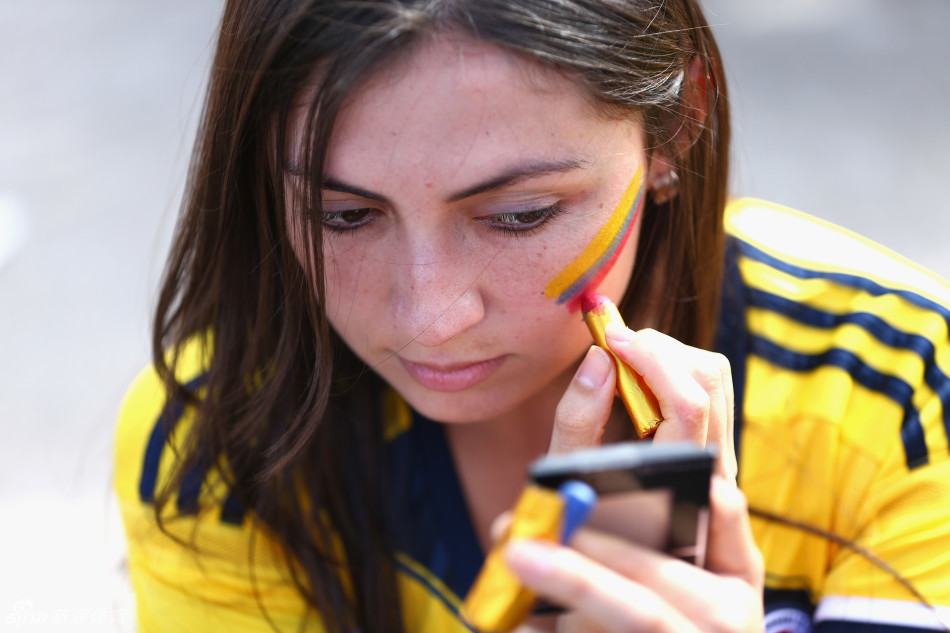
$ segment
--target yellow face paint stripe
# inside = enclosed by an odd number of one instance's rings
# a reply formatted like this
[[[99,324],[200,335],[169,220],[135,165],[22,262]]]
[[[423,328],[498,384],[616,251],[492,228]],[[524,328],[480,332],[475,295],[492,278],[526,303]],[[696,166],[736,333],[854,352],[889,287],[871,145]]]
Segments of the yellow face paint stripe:
[[[639,206],[636,202],[642,186],[642,167],[638,166],[633,178],[617,206],[604,225],[593,238],[584,251],[551,280],[545,288],[545,296],[549,298],[557,298],[570,289],[593,266],[600,262],[616,241],[623,238],[625,227],[628,231],[633,222],[631,216]]]

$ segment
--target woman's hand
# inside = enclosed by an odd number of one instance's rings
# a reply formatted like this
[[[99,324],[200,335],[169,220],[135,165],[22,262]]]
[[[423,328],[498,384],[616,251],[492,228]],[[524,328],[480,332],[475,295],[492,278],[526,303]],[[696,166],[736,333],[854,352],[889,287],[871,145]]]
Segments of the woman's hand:
[[[558,633],[602,631],[611,632],[715,632],[730,633],[761,632],[763,624],[762,593],[763,562],[752,538],[744,495],[729,481],[715,476],[711,490],[711,519],[706,570],[607,534],[581,529],[568,547],[535,541],[512,541],[506,548],[506,561],[524,584],[540,596],[569,610],[556,624]],[[527,624],[521,631],[538,630]]]
[[[689,440],[703,446],[714,446],[720,454],[716,471],[727,479],[735,479],[737,468],[733,437],[734,407],[733,384],[728,360],[722,355],[691,347],[657,331],[647,329],[636,332],[610,323],[606,331],[607,343],[614,354],[642,376],[657,398],[663,418],[654,438],[657,442]],[[589,350],[557,409],[549,452],[564,452],[598,445],[614,401],[616,377],[609,355],[595,346]]]
[[[720,454],[711,494],[712,513],[706,570],[602,532],[581,529],[569,547],[532,541],[513,541],[505,550],[509,565],[531,589],[544,598],[571,611],[559,620],[558,631],[762,631],[762,560],[751,535],[745,499],[734,483],[737,469],[733,438],[734,400],[730,366],[725,356],[687,346],[655,330],[634,331],[611,324],[606,329],[606,341],[614,354],[642,376],[658,400],[663,419],[653,441],[691,441],[702,446],[714,446]],[[614,403],[616,373],[608,354],[596,346],[589,350],[557,408],[550,452],[565,452],[598,445]]]

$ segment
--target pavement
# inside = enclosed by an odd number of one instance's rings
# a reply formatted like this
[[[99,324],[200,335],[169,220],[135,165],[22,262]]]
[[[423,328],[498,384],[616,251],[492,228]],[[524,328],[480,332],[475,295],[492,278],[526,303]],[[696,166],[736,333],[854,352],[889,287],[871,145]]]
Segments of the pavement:
[[[157,283],[180,196],[220,3],[203,0],[49,0],[43,3],[3,0],[0,4],[0,359],[0,509],[4,537],[0,542],[0,617],[4,630],[130,631],[134,629],[121,532],[110,490],[111,431],[123,391],[148,360],[148,329]],[[735,193],[772,199],[844,225],[902,253],[950,278],[950,68],[950,2],[935,0],[896,3],[888,0],[798,0],[780,4],[749,0],[711,0],[705,4],[723,50],[735,111]]]

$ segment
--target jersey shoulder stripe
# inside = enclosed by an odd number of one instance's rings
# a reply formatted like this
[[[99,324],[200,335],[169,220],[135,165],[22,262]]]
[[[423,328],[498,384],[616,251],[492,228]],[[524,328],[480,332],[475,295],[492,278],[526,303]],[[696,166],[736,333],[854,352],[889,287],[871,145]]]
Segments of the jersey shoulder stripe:
[[[890,397],[904,412],[900,428],[907,467],[914,468],[929,462],[928,436],[932,444],[934,431],[928,433],[921,422],[920,406],[931,407],[926,394],[932,394],[939,402],[942,438],[937,449],[945,455],[950,444],[950,380],[946,377],[950,366],[950,348],[947,344],[950,310],[942,301],[950,297],[947,283],[886,249],[838,227],[775,204],[744,199],[729,206],[726,219],[727,231],[735,242],[748,314],[748,351],[787,371],[805,374],[827,365],[845,370],[857,384]]]
[[[804,278],[815,276],[838,280],[846,284],[900,294],[909,300],[935,310],[950,319],[950,283],[935,274],[900,255],[864,237],[831,223],[792,209],[766,201],[744,198],[728,204],[725,221],[727,232],[743,241],[745,254],[768,261]]]
[[[194,416],[193,408],[167,402],[165,387],[152,366],[143,371],[126,394],[117,423],[114,448],[115,475],[113,482],[127,538],[129,575],[135,592],[138,627],[142,630],[231,630],[257,633],[272,629],[268,621],[281,630],[323,631],[319,616],[308,611],[306,603],[290,580],[286,562],[276,542],[249,517],[231,495],[218,469],[199,467],[185,474],[181,485],[171,490],[161,529],[155,517],[155,499],[169,483]],[[201,393],[202,357],[189,345],[183,356],[178,379]]]
[[[828,615],[826,600],[844,596],[914,605],[915,596],[923,595],[934,604],[947,605],[946,571],[950,562],[945,546],[947,533],[946,476],[950,463],[950,286],[944,281],[883,248],[836,226],[775,205],[745,200],[727,210],[726,229],[736,263],[741,310],[733,310],[732,329],[743,330],[744,392],[742,411],[740,481],[751,506],[764,512],[752,519],[753,532],[766,560],[766,585],[769,590],[809,596],[801,605],[776,603],[773,618],[776,631],[805,622],[809,602],[817,606],[815,630],[844,631],[854,622],[871,622],[876,631],[897,632],[898,624],[870,619],[864,612]],[[920,591],[914,596],[888,568]],[[766,515],[786,518],[790,524],[767,520]],[[793,528],[796,523],[815,531]]]
[[[916,354],[924,366],[923,380],[940,400],[943,410],[943,424],[948,437],[950,437],[950,380],[942,367],[938,364],[936,347],[930,339],[918,333],[903,331],[877,315],[867,312],[835,313],[819,309],[752,286],[747,291],[747,301],[750,306],[777,313],[814,328],[833,330],[849,325],[861,328],[884,345]],[[902,431],[907,449],[907,461],[909,466],[920,465],[927,462],[927,450],[924,443],[923,428],[912,419],[916,416],[912,400],[914,394],[910,384],[894,376],[888,376],[863,365],[858,357],[851,353],[853,366],[863,369],[854,375],[868,388],[876,388],[892,397],[902,405],[908,413],[907,422]],[[798,363],[804,369],[810,369],[822,363],[818,358],[798,358]],[[826,352],[831,363],[847,368],[840,356],[832,356],[832,352]],[[757,352],[762,353],[770,344],[759,339]],[[764,356],[782,365],[781,361],[765,352]],[[778,354],[777,346],[773,346]]]
[[[751,338],[751,352],[774,364],[794,372],[811,372],[823,366],[834,366],[847,371],[856,382],[868,389],[882,393],[894,400],[905,411],[900,432],[905,451],[908,468],[915,468],[929,463],[928,451],[918,411],[912,402],[914,391],[909,384],[895,376],[880,372],[870,367],[856,354],[840,348],[832,348],[818,354],[803,354],[788,349],[779,344],[754,334]]]
[[[115,474],[124,487],[134,485],[138,500],[144,505],[153,505],[162,486],[167,485],[178,458],[178,452],[190,425],[191,414],[182,402],[168,399],[162,380],[150,365],[141,373],[127,393],[121,409],[117,426],[115,448],[117,464],[128,464]],[[243,524],[245,512],[239,501],[221,485],[220,476],[211,474],[215,469],[209,464],[197,464],[183,474],[178,488],[170,497],[179,516],[194,515],[199,512],[199,500],[203,493],[215,498],[216,512],[220,511],[219,518],[225,524],[238,525]],[[176,376],[190,392],[200,393],[205,381],[204,373],[208,351],[199,341],[190,341],[183,349]]]
[[[186,409],[182,403],[169,400],[154,422],[144,456],[139,484],[139,495],[142,502],[149,504],[154,503],[156,488],[158,484],[161,460],[164,453],[169,447],[168,433],[174,429],[184,415]],[[197,514],[199,510],[199,500],[203,487],[208,479],[212,469],[210,465],[196,463],[183,473],[175,499],[176,510],[180,516]],[[230,490],[221,505],[220,520],[225,523],[236,525],[243,523],[245,511],[242,505]],[[200,389],[204,382],[204,374],[184,385],[188,390],[194,392]]]

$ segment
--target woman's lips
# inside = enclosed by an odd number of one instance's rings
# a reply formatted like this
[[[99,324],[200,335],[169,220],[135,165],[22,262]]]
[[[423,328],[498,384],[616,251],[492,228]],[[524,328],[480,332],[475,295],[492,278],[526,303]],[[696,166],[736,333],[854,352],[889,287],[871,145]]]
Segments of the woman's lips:
[[[460,391],[474,386],[488,378],[505,360],[505,356],[500,356],[492,359],[470,363],[457,363],[449,365],[426,364],[409,361],[401,357],[399,359],[406,370],[418,383],[431,390],[447,392]]]

